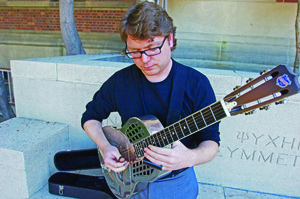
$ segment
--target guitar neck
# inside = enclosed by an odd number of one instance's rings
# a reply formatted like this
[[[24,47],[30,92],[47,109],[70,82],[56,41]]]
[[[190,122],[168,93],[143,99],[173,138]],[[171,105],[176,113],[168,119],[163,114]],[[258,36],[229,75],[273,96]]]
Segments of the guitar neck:
[[[219,121],[231,115],[230,114],[227,109],[223,100],[221,100],[209,106],[204,108],[185,118],[179,121],[148,137],[135,144],[136,151],[138,158],[142,158],[144,153],[144,148],[148,147],[149,144],[160,147],[164,147],[175,142],[191,135]]]

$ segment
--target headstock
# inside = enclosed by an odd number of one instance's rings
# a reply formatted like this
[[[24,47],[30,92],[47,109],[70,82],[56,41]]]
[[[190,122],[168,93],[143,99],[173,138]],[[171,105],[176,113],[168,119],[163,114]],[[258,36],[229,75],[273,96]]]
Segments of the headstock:
[[[298,76],[287,66],[283,65],[280,65],[271,70],[263,72],[260,76],[255,79],[249,79],[245,85],[240,87],[236,87],[234,91],[228,95],[223,98],[228,107],[231,115],[235,115],[245,113],[250,113],[258,108],[267,110],[269,104],[274,102],[277,104],[283,103],[284,98],[299,93],[300,87],[298,80]]]

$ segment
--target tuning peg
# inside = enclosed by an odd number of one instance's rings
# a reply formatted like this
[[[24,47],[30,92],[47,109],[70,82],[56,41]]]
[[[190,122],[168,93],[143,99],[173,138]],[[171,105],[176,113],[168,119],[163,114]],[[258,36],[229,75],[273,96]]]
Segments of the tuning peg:
[[[245,82],[247,83],[251,82],[253,79],[254,78],[250,78]]]
[[[240,88],[242,86],[236,86],[232,89],[235,90],[236,90]]]
[[[256,111],[257,110],[252,110],[250,111],[245,113],[245,115],[251,115],[255,113]]]
[[[286,100],[285,99],[275,102],[275,105],[284,104],[286,103]]]
[[[259,108],[261,110],[269,110],[270,109],[270,105],[266,105]]]
[[[268,70],[262,70],[260,73],[260,75],[262,75],[268,72]]]

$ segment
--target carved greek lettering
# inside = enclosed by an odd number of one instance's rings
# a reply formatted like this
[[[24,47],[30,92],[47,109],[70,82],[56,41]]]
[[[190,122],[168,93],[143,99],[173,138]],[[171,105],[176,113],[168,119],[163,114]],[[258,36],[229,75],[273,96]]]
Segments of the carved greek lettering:
[[[263,134],[258,137],[254,134],[256,133],[252,133],[255,139],[255,145],[259,144],[258,143],[258,139],[259,139],[265,135]]]
[[[248,140],[249,138],[249,137],[248,133],[242,132],[238,132],[237,139],[239,139],[241,142],[242,143],[245,141],[243,140]]]
[[[292,136],[287,135],[289,134],[278,135],[255,132],[255,133],[243,131],[237,131],[234,138],[233,146],[220,146],[218,156],[221,158],[229,158],[233,161],[256,162],[262,164],[270,164],[274,166],[283,167],[287,167],[291,168],[295,167],[300,168],[300,153],[299,155],[300,147],[300,137]],[[230,140],[233,141],[233,139]]]
[[[295,138],[293,138],[291,142],[286,141],[286,137],[283,137],[283,139],[282,143],[281,148],[284,148],[285,145],[291,145],[291,147],[289,148],[293,149],[294,148]]]
[[[269,156],[265,158],[265,156],[261,150],[260,153],[258,157],[258,159],[259,163],[261,159],[265,162],[267,162],[269,159],[269,163],[271,163],[272,162],[274,153],[269,154]]]
[[[274,147],[278,147],[277,146],[275,142],[280,136],[277,136],[277,137],[273,139],[269,134],[268,136],[271,141],[264,146],[267,146],[272,143],[274,146]]]
[[[300,157],[299,155],[291,155],[295,157],[294,158],[293,167],[296,167],[298,158]]]
[[[238,150],[238,148],[237,148],[233,150],[232,150],[228,147],[227,147],[230,152],[230,158],[232,158],[234,152]]]
[[[276,163],[279,165],[287,166],[286,162],[286,158],[285,157],[289,155],[287,154],[283,154],[279,153],[277,159]]]
[[[251,157],[252,161],[254,160],[256,151],[254,150],[252,154],[248,155],[247,155],[245,150],[243,148],[242,151],[241,158],[242,160],[244,156],[248,161]]]

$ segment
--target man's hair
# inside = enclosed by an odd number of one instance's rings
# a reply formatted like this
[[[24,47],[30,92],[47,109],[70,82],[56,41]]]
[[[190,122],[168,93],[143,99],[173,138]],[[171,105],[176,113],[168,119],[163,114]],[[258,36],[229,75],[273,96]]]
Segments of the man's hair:
[[[177,43],[175,37],[176,27],[173,26],[173,20],[163,8],[158,5],[154,3],[148,2],[144,2],[130,7],[123,17],[120,24],[120,33],[122,41],[126,42],[128,35],[134,39],[144,40],[148,39],[152,39],[156,36],[168,36],[173,32],[173,40],[174,44],[171,50],[175,50]]]

